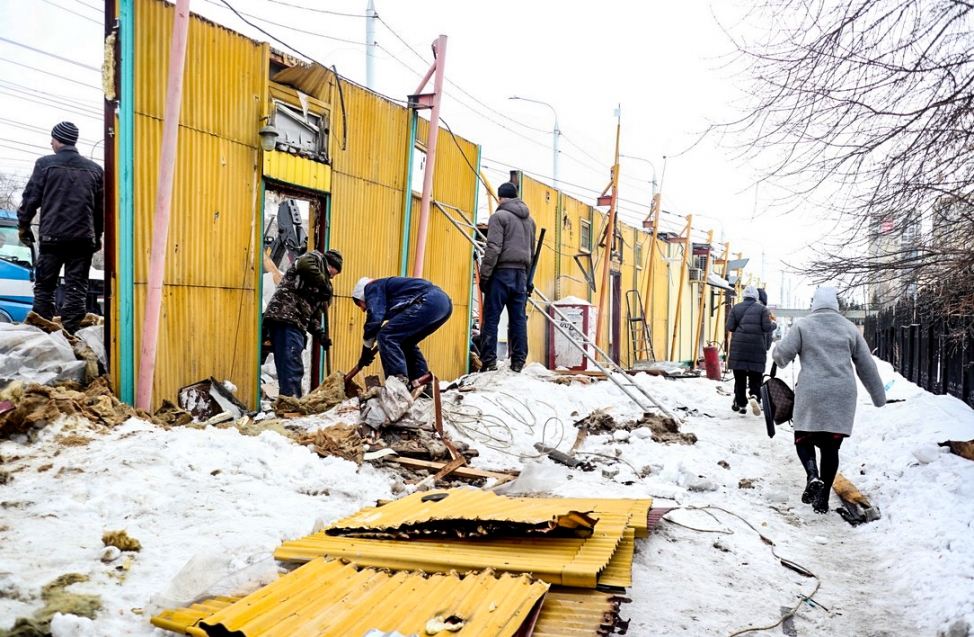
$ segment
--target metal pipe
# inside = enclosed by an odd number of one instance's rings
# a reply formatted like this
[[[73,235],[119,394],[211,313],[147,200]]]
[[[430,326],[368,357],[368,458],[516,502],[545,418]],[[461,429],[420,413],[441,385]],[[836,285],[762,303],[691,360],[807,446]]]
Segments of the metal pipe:
[[[692,350],[691,368],[696,369],[699,357],[698,355],[703,327],[703,318],[705,306],[705,292],[707,284],[707,277],[709,276],[710,260],[711,251],[710,246],[713,236],[713,232],[711,229],[708,233],[707,245],[708,249],[702,274],[702,279],[700,283],[700,298],[698,312],[697,323],[693,337],[694,344]]]
[[[427,145],[427,160],[425,169],[419,221],[417,231],[417,246],[413,270],[413,277],[421,277],[423,273],[432,188],[438,136],[439,130],[439,119],[442,97],[447,37],[441,34],[434,43],[435,68],[433,104],[431,111]]]
[[[689,257],[692,250],[692,240],[691,236],[692,226],[692,215],[687,215],[687,222],[685,238],[684,255],[681,268],[681,272],[678,284],[678,292],[676,310],[674,319],[672,339],[669,360],[671,361],[675,360],[675,352],[682,306],[682,301],[683,291],[687,278],[687,272]]]
[[[178,132],[190,14],[189,10],[190,0],[177,0],[173,22],[166,104],[165,105],[156,206],[152,230],[152,244],[137,392],[136,406],[144,410],[151,411],[154,370],[156,359],[164,273],[169,232],[169,225],[178,140]]]
[[[621,115],[617,110],[617,133],[611,185],[612,194],[605,238],[605,245],[603,272],[599,299],[597,321],[596,342],[602,334],[603,317],[608,294],[609,278],[611,266],[612,247],[615,237],[616,203],[617,199],[619,175],[619,144],[621,129]]]

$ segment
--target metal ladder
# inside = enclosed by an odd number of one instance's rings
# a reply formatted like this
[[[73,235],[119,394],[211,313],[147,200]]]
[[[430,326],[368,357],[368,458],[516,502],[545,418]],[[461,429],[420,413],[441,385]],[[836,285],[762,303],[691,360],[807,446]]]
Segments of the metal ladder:
[[[656,362],[649,329],[644,317],[642,310],[641,296],[638,290],[628,290],[626,294],[627,318],[630,333],[631,353],[634,360],[633,369],[647,368],[650,363]],[[635,304],[635,312],[633,307]]]
[[[557,330],[575,347],[631,399],[644,413],[652,413],[654,408],[677,422],[682,421],[656,399],[646,388],[633,381],[633,377],[611,359],[595,342],[579,331],[566,329],[560,324],[571,325],[570,319],[539,290],[535,289],[533,294],[539,297],[546,306],[552,309],[561,321],[555,319],[533,297],[527,300]],[[474,228],[476,236],[482,236],[476,229],[475,225],[457,208],[433,201],[434,205],[450,220],[473,245],[478,257],[483,255],[486,241],[478,241],[466,233],[463,228]],[[464,224],[454,219],[447,208],[454,210],[463,218]]]

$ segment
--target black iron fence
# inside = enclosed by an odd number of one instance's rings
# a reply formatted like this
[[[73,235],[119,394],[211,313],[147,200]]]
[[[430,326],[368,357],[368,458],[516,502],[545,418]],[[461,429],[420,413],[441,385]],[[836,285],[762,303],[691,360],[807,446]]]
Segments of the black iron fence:
[[[934,303],[926,303],[921,299],[917,301],[904,301],[866,318],[864,326],[864,336],[875,355],[891,364],[901,375],[932,393],[953,395],[974,408],[974,337],[974,317],[947,318]]]

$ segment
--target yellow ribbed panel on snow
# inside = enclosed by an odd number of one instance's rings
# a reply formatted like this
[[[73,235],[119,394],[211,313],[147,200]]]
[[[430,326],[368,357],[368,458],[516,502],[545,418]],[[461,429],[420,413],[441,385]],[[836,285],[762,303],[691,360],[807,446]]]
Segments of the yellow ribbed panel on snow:
[[[434,634],[439,631],[428,628],[430,623],[450,618],[462,620],[462,635],[484,637],[510,637],[518,633],[525,622],[532,621],[549,586],[527,575],[496,574],[490,570],[462,575],[456,573],[427,575],[420,572],[391,573],[319,558],[302,566],[269,585],[216,612],[199,624],[204,630],[247,637],[345,637],[365,635],[371,628],[386,632],[397,631],[403,634]]]
[[[367,566],[397,570],[420,569],[439,572],[491,568],[516,573],[529,573],[549,583],[588,588],[595,588],[600,581],[600,576],[623,540],[629,515],[604,514],[596,525],[593,535],[587,538],[507,538],[447,541],[416,539],[406,541],[365,539],[329,536],[322,531],[298,540],[286,542],[273,553],[276,560],[296,562],[309,561],[319,556],[348,559]]]
[[[422,534],[424,527],[439,521],[491,522],[544,531],[556,528],[591,530],[598,519],[585,515],[586,511],[571,508],[563,498],[512,498],[480,490],[459,488],[415,493],[377,508],[368,508],[338,521],[325,530],[331,535],[347,535],[362,531],[395,531]]]
[[[546,595],[533,633],[533,637],[600,637],[606,633],[606,629],[617,624],[619,605],[624,599],[609,593],[594,590],[552,586]],[[165,611],[152,619],[153,625],[174,632],[199,637],[207,636],[198,626],[200,622],[206,620],[218,611],[227,607],[240,598],[216,598],[185,608]]]

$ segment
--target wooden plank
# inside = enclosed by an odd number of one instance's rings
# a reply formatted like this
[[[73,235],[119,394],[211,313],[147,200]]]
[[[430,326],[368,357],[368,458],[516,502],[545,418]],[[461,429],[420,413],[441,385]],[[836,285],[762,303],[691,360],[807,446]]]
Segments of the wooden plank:
[[[440,480],[452,473],[457,469],[466,464],[466,459],[461,456],[452,460],[433,476],[433,481]]]
[[[403,466],[413,469],[424,469],[438,471],[443,469],[446,465],[446,463],[401,457],[388,462],[395,462]],[[511,474],[486,471],[476,469],[468,467],[460,467],[453,472],[456,476],[466,478],[489,478],[504,479],[509,478]]]

